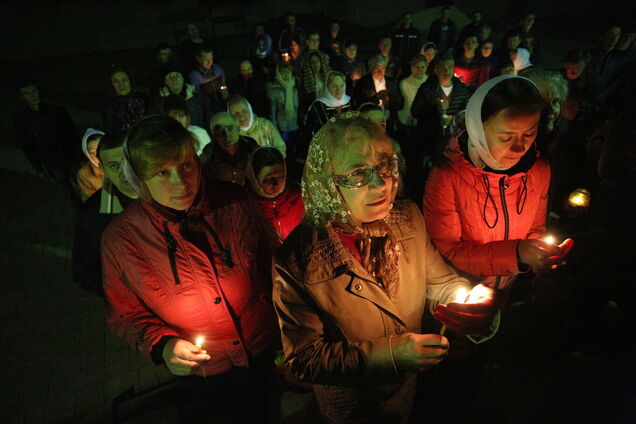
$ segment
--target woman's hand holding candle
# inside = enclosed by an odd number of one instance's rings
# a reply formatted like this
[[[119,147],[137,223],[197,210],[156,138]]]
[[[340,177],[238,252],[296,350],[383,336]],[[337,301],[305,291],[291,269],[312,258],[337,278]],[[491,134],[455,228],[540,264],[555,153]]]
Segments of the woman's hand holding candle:
[[[493,290],[480,284],[476,286],[469,292],[464,289],[460,289],[456,295],[456,300],[445,305],[441,304],[436,306],[435,318],[439,321],[446,327],[458,333],[466,335],[481,335],[489,332],[491,324],[498,310],[498,306],[494,294]]]
[[[436,334],[426,334],[406,333],[392,338],[392,354],[394,358],[397,369],[401,371],[407,371],[414,372],[426,370],[440,363],[447,356],[449,344],[447,338]]]
[[[168,341],[164,347],[162,352],[162,356],[166,365],[171,373],[178,376],[183,376],[193,374],[202,364],[202,363],[211,359],[210,355],[189,341],[177,338],[173,338]]]
[[[574,244],[573,240],[569,238],[557,245],[553,236],[547,236],[543,239],[535,239],[521,240],[518,245],[518,255],[521,262],[531,267],[535,273],[551,269],[555,269],[561,265],[565,265],[565,257],[569,252]]]

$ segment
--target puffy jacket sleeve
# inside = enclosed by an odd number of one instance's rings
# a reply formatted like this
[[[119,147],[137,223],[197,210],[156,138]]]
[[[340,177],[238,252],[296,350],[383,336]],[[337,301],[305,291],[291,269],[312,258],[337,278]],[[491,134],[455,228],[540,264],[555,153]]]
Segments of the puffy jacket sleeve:
[[[459,205],[455,203],[455,190],[450,169],[434,167],[431,172],[425,188],[424,201],[424,217],[431,238],[443,257],[452,263],[455,267],[464,272],[477,276],[499,276],[515,274],[521,272],[518,268],[517,249],[518,240],[495,241],[486,243],[481,243],[468,240],[462,240],[462,227],[461,218],[458,212]]]
[[[292,276],[289,267],[276,256],[274,263],[273,277],[274,281],[273,299],[281,330],[286,364],[294,375],[301,380],[315,384],[335,384],[389,381],[398,377],[393,367],[389,347],[389,339],[385,337],[379,339],[360,342],[344,341],[329,341],[325,333],[325,323],[321,317],[321,311],[296,278]]]
[[[115,240],[111,240],[112,234],[107,230],[102,241],[102,277],[105,299],[105,307],[107,322],[112,332],[117,336],[123,339],[139,353],[151,361],[151,348],[165,336],[180,336],[177,332],[171,328],[150,310],[131,288],[124,271],[116,259],[120,257],[124,257],[124,253],[115,250]]]
[[[548,203],[548,193],[551,176],[551,169],[549,163],[543,160],[539,160],[535,165],[536,171],[536,177],[538,180],[537,187],[537,191],[540,196],[539,202],[531,229],[526,238],[529,239],[537,239],[541,237],[545,234],[546,230]]]

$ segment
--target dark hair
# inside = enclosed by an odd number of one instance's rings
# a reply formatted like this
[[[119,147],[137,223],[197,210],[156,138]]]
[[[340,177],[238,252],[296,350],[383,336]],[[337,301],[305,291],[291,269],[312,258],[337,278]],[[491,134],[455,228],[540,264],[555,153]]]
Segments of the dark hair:
[[[577,48],[569,51],[566,55],[564,61],[566,63],[577,64],[581,62],[587,63],[590,59],[590,54],[588,50],[581,48]]]
[[[95,139],[100,139],[102,138],[102,134],[96,133],[89,136],[86,141],[87,143],[93,141],[97,140]]]
[[[108,72],[108,76],[109,80],[114,74],[121,72],[126,74],[131,81],[132,83],[132,79],[130,73],[127,69],[122,66],[118,65],[111,65],[109,68]]]
[[[451,7],[447,5],[444,5],[441,9],[441,11],[450,10],[451,10]]]
[[[315,34],[320,36],[320,33],[318,29],[316,28],[311,28],[306,31],[307,39],[312,35]]]
[[[147,172],[158,163],[174,160],[180,160],[189,153],[195,153],[198,149],[198,143],[191,133],[177,121],[169,117],[158,115],[153,115],[142,119],[131,127],[126,138],[127,149],[133,170],[141,179],[145,179]]]
[[[184,98],[178,95],[171,94],[163,98],[162,103],[162,111],[165,116],[170,111],[177,111],[181,112],[186,116],[190,115],[189,108]]]
[[[101,152],[105,150],[109,150],[117,148],[123,146],[126,136],[126,131],[118,131],[116,132],[110,132],[105,134],[98,145],[96,153],[97,157],[101,160]]]
[[[543,111],[545,107],[545,102],[535,85],[531,82],[524,78],[510,78],[502,81],[493,87],[484,98],[481,109],[482,122],[485,122],[502,110],[507,109],[514,116],[528,115]]]
[[[380,106],[370,102],[365,102],[359,106],[358,110],[361,114],[365,114],[372,111],[382,111],[382,109]]]
[[[478,32],[477,30],[471,30],[473,29],[466,31],[462,36],[461,40],[459,40],[462,45],[466,39],[470,37],[474,37],[478,39],[476,40],[479,41]]]
[[[257,150],[253,155],[252,160],[252,165],[254,173],[257,177],[261,170],[266,167],[284,163],[284,159],[281,152],[277,149],[272,147],[262,147]]]
[[[38,87],[38,83],[33,79],[31,78],[25,77],[17,80],[14,85],[14,86],[17,92],[21,89],[32,85]]]
[[[343,49],[345,49],[350,47],[353,45],[358,46],[358,44],[355,40],[351,39],[347,39],[343,44]]]
[[[200,56],[202,53],[206,53],[211,52],[214,56],[214,51],[212,47],[208,44],[204,43],[203,44],[197,45],[194,51],[194,52],[196,56]]]
[[[504,41],[507,42],[507,40],[515,36],[521,38],[522,34],[520,30],[518,28],[514,28],[509,31],[506,34],[504,38]]]

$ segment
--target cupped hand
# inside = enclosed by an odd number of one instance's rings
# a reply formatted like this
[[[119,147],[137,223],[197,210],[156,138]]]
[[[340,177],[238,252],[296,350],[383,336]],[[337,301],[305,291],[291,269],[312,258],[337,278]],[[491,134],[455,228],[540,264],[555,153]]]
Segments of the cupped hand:
[[[550,269],[555,269],[559,266],[565,264],[565,257],[571,249],[574,243],[572,239],[568,238],[559,245],[549,243],[543,240],[535,239],[521,240],[517,247],[520,260],[523,263],[530,266],[534,272],[539,272]]]
[[[163,349],[162,354],[165,363],[169,370],[173,375],[182,376],[189,375],[195,373],[203,363],[212,358],[206,352],[187,340],[177,338],[173,338],[167,342]]]
[[[435,318],[451,330],[464,335],[482,335],[490,332],[490,327],[498,310],[498,305],[496,300],[490,299],[483,302],[477,303],[459,303],[451,302],[446,305],[442,304],[436,306],[435,314]]]

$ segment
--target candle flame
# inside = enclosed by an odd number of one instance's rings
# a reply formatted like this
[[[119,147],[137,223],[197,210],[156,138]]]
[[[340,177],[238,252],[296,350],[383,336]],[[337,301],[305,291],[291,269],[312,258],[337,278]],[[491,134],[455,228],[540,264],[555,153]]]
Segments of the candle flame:
[[[464,288],[459,288],[456,293],[455,299],[454,303],[470,304],[481,303],[485,301],[489,300],[493,298],[492,293],[492,289],[482,284],[478,284],[469,292]]]
[[[204,341],[204,337],[202,336],[198,336],[195,341],[195,345],[200,349],[202,348],[202,345]]]
[[[548,235],[544,237],[543,240],[544,241],[549,244],[555,244],[556,240],[554,236],[550,235]]]

